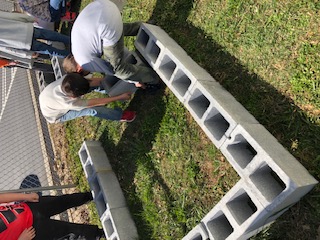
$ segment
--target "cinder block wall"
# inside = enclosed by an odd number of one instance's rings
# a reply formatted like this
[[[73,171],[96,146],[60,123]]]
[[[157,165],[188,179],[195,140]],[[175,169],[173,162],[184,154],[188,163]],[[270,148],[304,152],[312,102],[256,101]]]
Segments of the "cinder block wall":
[[[222,153],[242,178],[201,221],[196,227],[185,236],[183,240],[214,239],[246,239],[257,233],[273,221],[314,187],[318,183],[298,161],[229,93],[211,76],[187,55],[185,51],[160,27],[148,24],[143,24],[135,42],[135,47],[168,87],[184,105],[209,138]]]

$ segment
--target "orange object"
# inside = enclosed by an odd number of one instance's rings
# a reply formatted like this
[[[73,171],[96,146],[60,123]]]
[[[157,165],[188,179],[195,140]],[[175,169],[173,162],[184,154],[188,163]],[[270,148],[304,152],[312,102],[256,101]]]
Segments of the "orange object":
[[[6,59],[0,58],[0,68],[8,66],[11,62],[11,61]]]

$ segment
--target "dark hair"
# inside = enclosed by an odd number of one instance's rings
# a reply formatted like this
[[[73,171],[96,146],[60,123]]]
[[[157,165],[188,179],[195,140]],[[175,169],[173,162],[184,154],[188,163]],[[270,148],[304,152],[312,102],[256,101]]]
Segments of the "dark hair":
[[[88,92],[90,88],[89,81],[77,73],[69,73],[65,75],[65,76],[61,86],[62,90],[67,96],[74,97],[79,97],[87,93],[89,93]]]

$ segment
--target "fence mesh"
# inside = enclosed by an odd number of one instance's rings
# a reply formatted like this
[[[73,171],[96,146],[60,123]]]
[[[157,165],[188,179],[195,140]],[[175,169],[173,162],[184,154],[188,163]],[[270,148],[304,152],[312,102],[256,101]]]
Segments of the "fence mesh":
[[[47,123],[40,113],[38,98],[40,93],[39,78],[39,72],[27,69],[14,67],[12,68],[0,68],[0,74],[1,78],[0,85],[0,97],[1,101],[0,110],[0,162],[2,166],[0,170],[0,193],[13,192],[37,192],[43,195],[60,195],[65,193],[76,192],[75,185],[71,182],[62,182],[55,159],[54,151]],[[88,212],[86,205],[75,210],[65,212],[54,218],[66,221],[82,223],[88,221]],[[5,11],[12,12],[16,7],[16,2],[8,0],[0,0],[0,11]]]

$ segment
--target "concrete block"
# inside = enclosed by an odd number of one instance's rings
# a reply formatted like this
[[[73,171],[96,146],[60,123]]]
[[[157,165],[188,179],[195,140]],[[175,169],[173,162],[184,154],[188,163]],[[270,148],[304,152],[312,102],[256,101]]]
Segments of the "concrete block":
[[[82,164],[84,167],[85,171],[90,172],[89,166],[91,165],[92,169],[92,173],[99,172],[108,171],[112,171],[112,168],[107,156],[100,142],[96,141],[84,141],[78,153],[79,156]],[[90,173],[90,177],[92,174]]]
[[[259,228],[267,224],[269,219],[270,219],[271,213],[266,211],[259,201],[257,197],[250,192],[250,187],[242,178],[238,182],[219,202],[202,220],[202,222],[205,226],[208,232],[210,239],[246,239],[250,231],[253,235],[255,233],[251,231],[252,226]]]
[[[197,122],[218,149],[222,144],[230,135],[233,130],[238,124],[245,123],[258,123],[256,119],[228,92],[216,81],[206,81],[199,80],[195,84],[185,102],[186,107]]]
[[[181,48],[166,32],[159,27],[154,25],[143,23],[141,26],[136,38],[135,42],[135,46],[137,50],[144,58],[148,63],[149,65],[155,69],[154,66],[156,63],[161,53],[166,47],[167,46],[172,45]]]
[[[104,231],[106,235],[107,239],[118,240],[135,240],[139,239],[137,230],[133,220],[127,208],[123,207],[124,208],[119,208],[107,210],[100,218]]]
[[[184,102],[191,90],[193,88],[197,81],[201,80],[203,81],[216,82],[213,77],[209,74],[195,62],[183,51],[177,48],[166,48],[163,53],[159,60],[159,64],[155,70],[161,78],[167,85],[170,89],[177,97],[181,102]]]
[[[206,229],[206,228],[203,223],[200,223],[194,227],[186,236],[181,239],[184,240],[205,240],[209,239],[208,233]]]
[[[289,206],[298,201],[318,183],[298,161],[280,144],[274,136],[270,133],[260,124],[241,124],[236,127],[230,136],[223,144],[220,149],[224,155],[238,173],[251,187],[252,194],[256,195],[263,206],[270,212],[276,212]]]
[[[112,209],[126,206],[126,201],[122,192],[120,185],[116,176],[113,172],[101,172],[103,173],[98,173],[96,174],[98,182],[104,198],[109,209]]]

